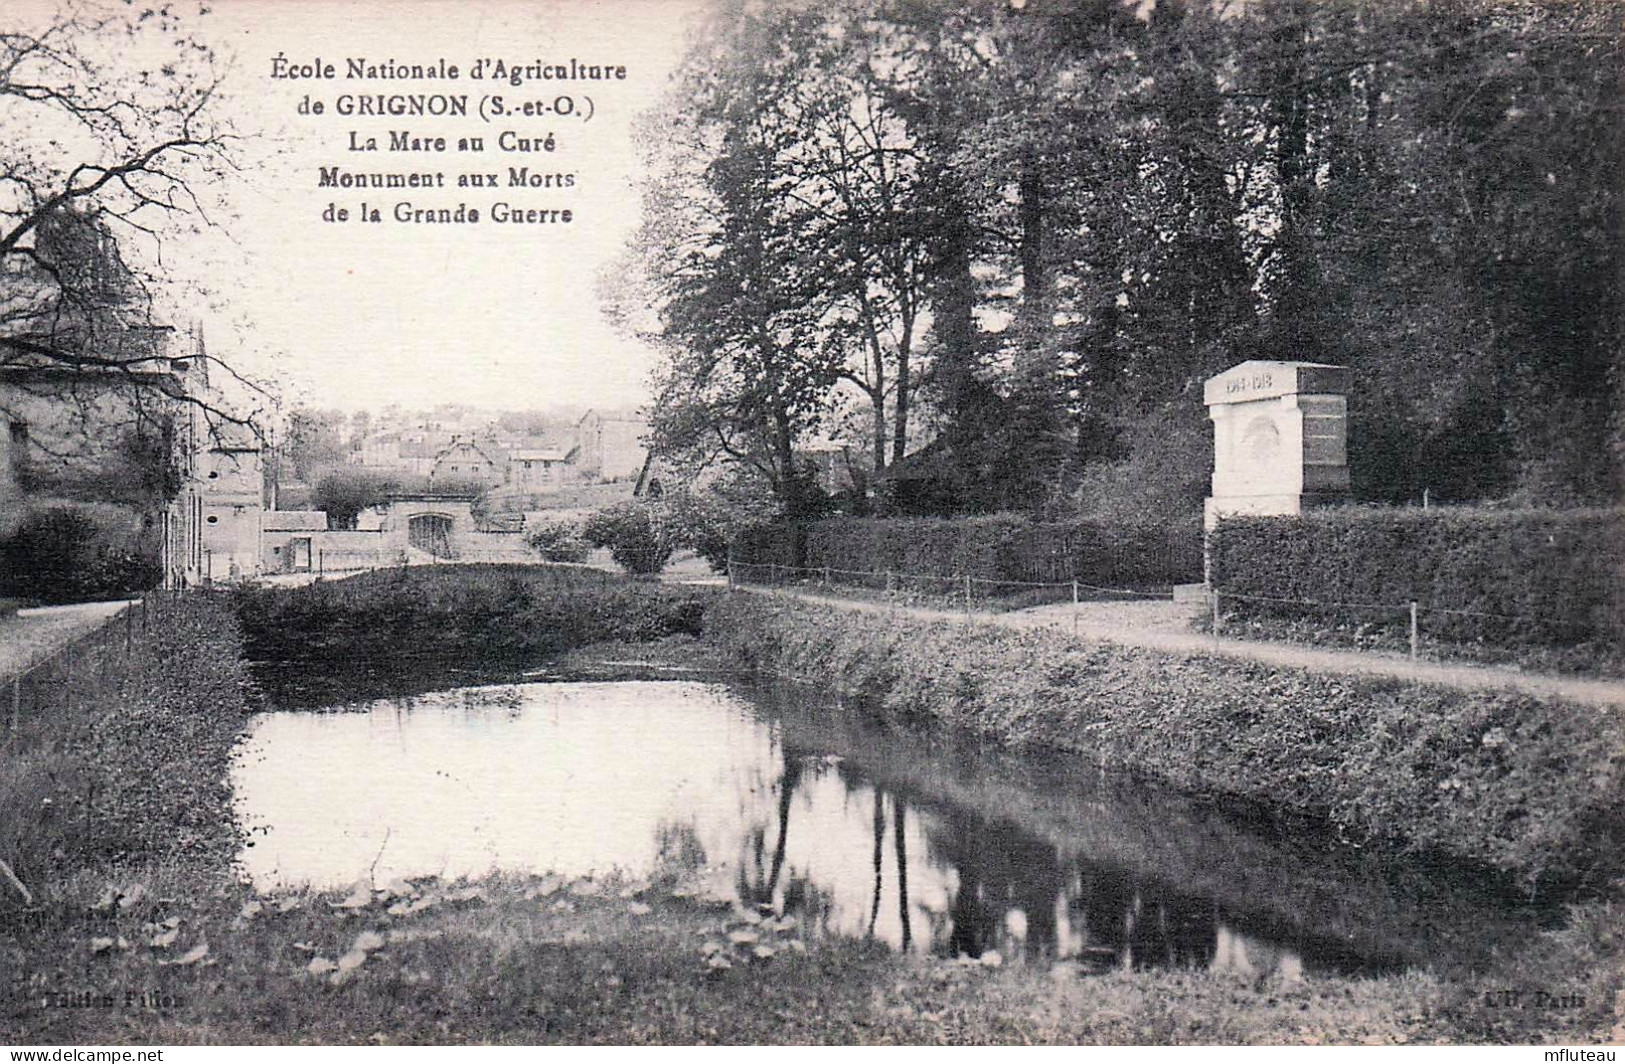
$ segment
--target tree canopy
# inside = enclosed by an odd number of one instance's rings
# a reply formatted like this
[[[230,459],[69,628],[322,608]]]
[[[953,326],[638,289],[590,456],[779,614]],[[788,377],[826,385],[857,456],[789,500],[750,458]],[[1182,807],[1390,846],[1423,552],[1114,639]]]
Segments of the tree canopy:
[[[1246,4],[1187,0],[977,0],[950,8],[917,0],[872,0],[839,6],[775,0],[721,7],[645,130],[652,173],[645,220],[628,260],[665,359],[657,376],[656,444],[756,465],[788,504],[797,446],[820,435],[843,434],[870,455],[882,496],[904,499],[911,452],[932,451],[933,509],[1089,508],[1101,492],[1131,493],[1156,469],[1161,506],[1177,465],[1207,470],[1199,383],[1246,357],[1327,360],[1353,369],[1351,464],[1357,498],[1371,500],[1520,498],[1542,502],[1618,500],[1625,457],[1620,174],[1625,168],[1620,89],[1625,79],[1625,9],[1610,0],[1252,0]],[[1184,504],[1199,506],[1200,477],[1174,480]]]

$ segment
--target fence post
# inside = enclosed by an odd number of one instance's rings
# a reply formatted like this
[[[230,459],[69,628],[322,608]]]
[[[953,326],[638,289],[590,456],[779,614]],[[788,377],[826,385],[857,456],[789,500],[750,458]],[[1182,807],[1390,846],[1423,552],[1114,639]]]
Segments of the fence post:
[[[318,579],[322,578],[325,573],[325,549],[318,548]]]
[[[728,588],[730,592],[735,590],[735,581],[734,560],[730,551],[727,561],[727,572]]]
[[[1220,594],[1216,588],[1211,592],[1212,620],[1212,633],[1216,639],[1221,633],[1222,621]]]
[[[1074,608],[1072,616],[1072,627],[1074,636],[1078,633],[1079,625],[1080,603],[1079,584],[1075,578],[1071,581],[1072,601]]]
[[[889,596],[893,591],[893,572],[889,568],[886,572],[886,591]]]
[[[1418,605],[1417,600],[1410,600],[1409,605],[1409,638],[1410,660],[1417,661],[1419,644]]]
[[[133,642],[133,622],[134,606],[132,605],[124,610],[125,622],[125,637],[124,641],[125,645],[125,655],[127,658],[131,655]]]
[[[769,584],[776,586],[777,582],[777,567],[776,562],[768,562],[769,574]]]
[[[822,569],[822,585],[827,588],[830,583],[830,567],[826,565]]]
[[[20,727],[20,692],[22,672],[12,677],[12,689],[10,723],[10,735],[15,739]]]
[[[964,578],[965,592],[965,611],[967,619],[970,618],[972,610],[972,577],[967,573]]]

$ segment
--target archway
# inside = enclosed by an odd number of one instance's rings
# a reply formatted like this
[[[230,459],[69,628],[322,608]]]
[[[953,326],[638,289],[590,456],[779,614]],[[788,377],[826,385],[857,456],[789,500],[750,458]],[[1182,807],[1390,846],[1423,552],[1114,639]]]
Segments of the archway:
[[[408,523],[408,542],[411,546],[441,558],[453,557],[451,543],[453,520],[451,516],[440,513],[420,513],[410,517]]]

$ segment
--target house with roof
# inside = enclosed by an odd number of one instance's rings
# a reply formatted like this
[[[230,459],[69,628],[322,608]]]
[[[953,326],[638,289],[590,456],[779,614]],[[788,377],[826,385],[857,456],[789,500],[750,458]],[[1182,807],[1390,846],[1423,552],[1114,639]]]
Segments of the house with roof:
[[[431,485],[481,485],[488,488],[502,485],[507,475],[506,462],[498,460],[486,447],[468,439],[455,439],[436,454],[429,473]]]
[[[573,463],[579,448],[572,448],[567,451],[559,448],[532,448],[508,452],[505,486],[523,490],[533,490],[555,487],[576,478],[577,471]]]
[[[588,410],[576,424],[576,465],[585,478],[602,481],[629,480],[639,477],[648,454],[644,440],[650,430],[648,420],[636,416]]]

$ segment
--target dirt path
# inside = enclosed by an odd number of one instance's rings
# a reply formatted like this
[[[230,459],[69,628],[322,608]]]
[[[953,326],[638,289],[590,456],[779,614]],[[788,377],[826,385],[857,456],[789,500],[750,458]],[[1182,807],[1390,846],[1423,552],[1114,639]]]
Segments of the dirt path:
[[[968,620],[964,612],[848,599],[802,591],[749,587],[749,593],[804,599],[855,612],[885,612],[896,610],[912,616],[950,622],[990,624],[1013,628],[1049,628],[1075,633],[1081,639],[1188,654],[1214,655],[1276,666],[1478,689],[1512,689],[1599,706],[1625,706],[1625,682],[1520,672],[1516,669],[1463,663],[1414,662],[1401,655],[1314,648],[1293,644],[1214,637],[1189,630],[1195,606],[1163,600],[1139,602],[1088,602],[1076,607],[1066,604],[999,613],[975,613]]]
[[[0,677],[9,677],[25,671],[33,664],[47,657],[55,650],[97,627],[126,606],[126,601],[93,603],[20,610],[13,616],[0,618]]]

